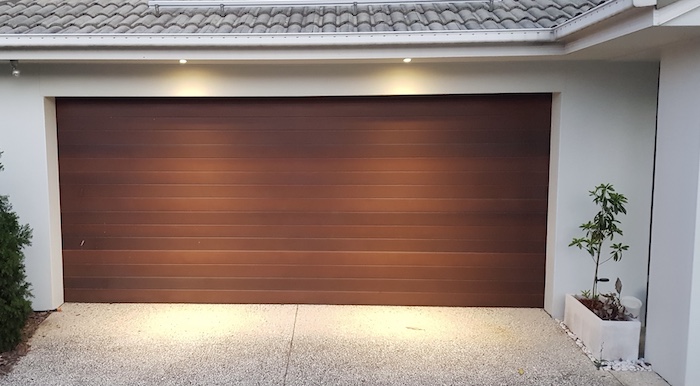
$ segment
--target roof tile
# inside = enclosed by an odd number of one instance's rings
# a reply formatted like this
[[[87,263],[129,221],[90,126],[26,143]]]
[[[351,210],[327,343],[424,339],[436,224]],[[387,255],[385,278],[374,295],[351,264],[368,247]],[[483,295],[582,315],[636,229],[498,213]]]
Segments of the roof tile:
[[[286,29],[283,26],[276,24],[270,28],[269,33],[275,33],[279,34],[280,33],[284,33]]]
[[[484,28],[482,24],[477,21],[472,19],[473,20],[467,20],[465,23],[466,28],[470,30],[479,30]]]
[[[545,28],[550,28],[554,27],[558,25],[558,23],[552,20],[544,18],[538,20],[538,24],[541,26]]]
[[[534,29],[539,28],[539,26],[530,20],[524,19],[522,19],[517,23],[519,27],[517,28],[526,29]]]
[[[362,23],[357,25],[356,30],[358,32],[371,32],[372,30],[372,26],[368,23]]]
[[[218,28],[217,33],[231,33],[233,29],[233,27],[229,24],[226,24],[222,25]]]
[[[500,23],[504,28],[509,29],[517,29],[521,27],[511,19],[507,19],[502,21]]]
[[[485,29],[499,29],[503,28],[501,24],[494,22],[496,21],[490,20],[486,20],[481,24],[483,25]]]
[[[158,12],[148,5],[148,0],[17,0],[16,2],[0,5],[0,34],[79,33],[189,33],[258,33],[341,32],[345,33],[378,31],[382,32],[397,31],[511,29],[526,28],[530,29],[547,28],[560,24],[601,4],[607,0],[505,0],[494,3],[451,3],[300,7],[265,7],[225,8],[223,12],[218,7],[206,8],[160,8]]]

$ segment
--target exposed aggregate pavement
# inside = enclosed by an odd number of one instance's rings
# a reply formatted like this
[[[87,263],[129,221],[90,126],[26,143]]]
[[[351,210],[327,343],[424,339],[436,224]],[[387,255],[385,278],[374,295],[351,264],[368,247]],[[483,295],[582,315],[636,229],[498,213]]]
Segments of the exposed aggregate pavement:
[[[598,370],[550,316],[540,309],[284,305],[86,304],[68,303],[47,318],[30,341],[31,349],[8,376],[0,377],[0,386],[105,385],[489,385],[663,386],[668,384],[653,372],[614,372]]]

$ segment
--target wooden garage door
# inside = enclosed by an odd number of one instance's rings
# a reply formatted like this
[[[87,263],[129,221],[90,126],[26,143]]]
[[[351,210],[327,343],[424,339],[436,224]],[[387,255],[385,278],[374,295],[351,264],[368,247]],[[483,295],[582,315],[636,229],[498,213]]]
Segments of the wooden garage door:
[[[482,96],[200,99],[98,99],[58,98],[57,105],[65,292],[67,302],[184,302],[366,304],[477,306],[543,306],[543,299],[551,95],[492,95]]]

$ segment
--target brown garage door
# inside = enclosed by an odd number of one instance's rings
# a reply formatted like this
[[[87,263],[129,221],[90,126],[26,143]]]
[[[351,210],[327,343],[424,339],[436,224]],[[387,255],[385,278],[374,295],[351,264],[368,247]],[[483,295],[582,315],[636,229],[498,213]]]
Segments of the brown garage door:
[[[542,306],[543,300],[551,95],[494,95],[482,96],[200,99],[57,99],[65,294],[67,302],[168,302],[291,303],[502,306]]]

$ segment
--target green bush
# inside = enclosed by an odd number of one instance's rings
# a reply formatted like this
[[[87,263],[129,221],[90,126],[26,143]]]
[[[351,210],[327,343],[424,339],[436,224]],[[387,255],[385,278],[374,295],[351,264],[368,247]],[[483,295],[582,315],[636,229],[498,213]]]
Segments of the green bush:
[[[25,275],[23,247],[30,245],[31,235],[31,229],[26,225],[20,225],[17,215],[13,212],[7,196],[0,196],[0,352],[13,349],[21,339],[21,332],[31,312],[30,291]],[[2,170],[2,164],[0,164],[0,170]]]

